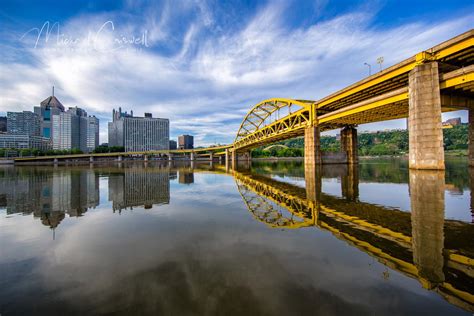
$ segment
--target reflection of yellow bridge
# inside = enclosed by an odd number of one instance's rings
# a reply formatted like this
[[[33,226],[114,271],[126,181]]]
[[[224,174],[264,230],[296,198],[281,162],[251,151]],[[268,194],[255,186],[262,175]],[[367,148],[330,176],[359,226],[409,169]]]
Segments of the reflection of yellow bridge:
[[[474,290],[470,285],[474,280],[474,262],[472,249],[459,249],[455,251],[447,249],[438,249],[443,252],[444,268],[442,263],[435,275],[442,275],[441,279],[431,277],[432,273],[426,273],[432,267],[425,267],[419,257],[427,255],[416,253],[420,250],[413,246],[412,228],[415,234],[419,234],[416,225],[411,223],[410,214],[395,210],[389,210],[380,206],[364,203],[355,203],[334,197],[323,193],[319,193],[319,200],[313,201],[307,199],[305,189],[270,179],[266,177],[234,172],[235,179],[239,190],[246,205],[255,218],[273,228],[296,228],[316,226],[329,231],[337,237],[365,252],[387,266],[411,277],[418,279],[425,288],[433,289],[450,302],[471,311],[474,311]],[[467,224],[456,222],[445,221],[444,225],[445,243],[444,247],[453,240],[472,239],[472,231]],[[364,209],[364,212],[351,213],[355,208]],[[429,260],[436,261],[436,257]]]
[[[410,167],[420,169],[444,169],[444,159],[442,135],[441,113],[461,109],[467,109],[474,104],[474,29],[433,47],[352,85],[317,101],[276,98],[266,100],[256,105],[248,112],[240,126],[233,144],[229,145],[190,150],[165,150],[149,152],[114,153],[106,154],[61,156],[53,157],[20,158],[15,160],[19,161],[50,159],[75,159],[86,158],[143,155],[168,155],[189,154],[192,161],[199,153],[208,155],[212,159],[214,155],[225,155],[228,162],[230,158],[227,154],[232,153],[232,162],[238,159],[237,152],[244,153],[248,158],[250,149],[297,136],[305,135],[305,161],[309,164],[317,164],[322,162],[319,150],[319,132],[343,127],[340,143],[349,163],[357,162],[357,150],[356,125],[400,118],[409,118],[410,146]],[[474,144],[474,138],[469,143]],[[470,135],[474,136],[474,130]]]

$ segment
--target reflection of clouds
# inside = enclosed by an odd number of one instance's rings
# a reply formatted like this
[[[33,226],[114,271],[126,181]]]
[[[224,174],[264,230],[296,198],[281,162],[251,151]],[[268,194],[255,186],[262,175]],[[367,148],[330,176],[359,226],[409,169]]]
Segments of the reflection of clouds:
[[[279,310],[290,313],[311,305],[307,300],[326,300],[313,308],[334,314],[341,307],[363,311],[369,307],[360,306],[378,294],[383,266],[377,263],[369,269],[367,255],[326,233],[313,229],[304,229],[297,231],[269,230],[241,212],[247,212],[241,205],[235,205],[224,211],[205,207],[185,208],[186,204],[179,202],[159,209],[164,215],[150,217],[148,211],[138,211],[120,216],[112,216],[110,211],[97,212],[81,218],[79,223],[69,228],[48,256],[44,258],[37,271],[45,281],[46,288],[65,288],[58,299],[70,302],[80,301],[78,308],[91,304],[100,311],[109,312],[118,307],[152,309],[157,308],[161,311],[180,312],[180,308],[209,312],[237,304],[233,308],[246,303],[257,303],[259,310],[274,313]],[[403,290],[393,288],[412,286],[415,281],[401,278],[395,272],[386,288],[394,293],[394,297],[407,295]],[[376,309],[391,302],[382,299],[369,308]],[[176,298],[182,298],[181,304],[177,303]]]
[[[23,260],[40,255],[42,254],[44,244],[48,243],[51,239],[51,230],[47,227],[38,224],[32,216],[10,215],[7,217],[2,214],[0,218],[0,263],[2,264],[6,262],[13,261]]]

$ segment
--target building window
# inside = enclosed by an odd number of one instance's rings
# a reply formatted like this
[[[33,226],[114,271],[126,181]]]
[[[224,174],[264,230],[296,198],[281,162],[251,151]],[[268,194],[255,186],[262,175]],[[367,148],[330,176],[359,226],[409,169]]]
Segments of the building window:
[[[45,127],[44,129],[43,127],[43,137],[50,138],[50,133],[51,135],[50,130],[50,128]]]

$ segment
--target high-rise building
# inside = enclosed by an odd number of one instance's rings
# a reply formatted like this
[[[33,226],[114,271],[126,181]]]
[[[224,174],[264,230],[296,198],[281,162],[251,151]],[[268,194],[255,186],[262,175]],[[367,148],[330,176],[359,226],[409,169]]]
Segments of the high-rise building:
[[[194,147],[193,136],[189,135],[182,135],[178,137],[178,143],[179,149],[193,149]]]
[[[80,108],[74,107],[65,112],[61,112],[57,115],[53,115],[52,121],[53,149],[58,150],[64,150],[79,149],[84,152],[90,152],[98,146],[99,138],[99,120],[94,116],[87,116],[87,112]]]
[[[72,112],[62,112],[56,115],[53,115],[52,120],[53,150],[63,150],[80,149],[79,118]]]
[[[30,111],[25,111],[21,112],[7,112],[7,130],[8,134],[21,135],[36,136],[40,136],[40,119],[38,115]]]
[[[169,149],[172,150],[176,150],[177,148],[177,142],[174,140],[170,140],[169,143]]]
[[[7,132],[7,117],[0,117],[0,133],[4,133]]]
[[[161,118],[153,118],[151,113],[145,113],[145,117],[134,117],[132,111],[131,114],[123,113],[119,107],[119,111],[113,110],[113,121],[109,123],[109,146],[121,146],[125,147],[125,151],[139,151],[162,150],[169,149],[169,120]]]
[[[86,151],[88,152],[92,152],[95,148],[99,146],[99,119],[94,116],[89,116],[87,119],[87,125],[86,132],[87,136],[86,141]]]
[[[40,118],[41,129],[40,130],[40,135],[47,138],[52,138],[52,119],[53,115],[58,115],[66,110],[65,109],[61,102],[54,96],[54,88],[53,91],[53,95],[47,98],[40,103],[40,106],[34,107],[34,111]]]

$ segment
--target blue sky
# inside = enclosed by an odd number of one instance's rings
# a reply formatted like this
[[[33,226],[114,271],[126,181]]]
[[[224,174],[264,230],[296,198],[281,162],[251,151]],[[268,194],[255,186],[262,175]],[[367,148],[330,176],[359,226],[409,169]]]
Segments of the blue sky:
[[[231,142],[244,115],[255,104],[267,98],[280,97],[316,100],[367,76],[367,61],[375,71],[377,57],[384,56],[384,68],[474,27],[474,1],[330,1],[324,0],[302,1],[204,1],[194,0],[172,1],[16,1],[0,0],[0,115],[7,111],[28,110],[51,94],[51,85],[56,86],[56,96],[67,106],[80,106],[101,119],[101,142],[107,142],[107,125],[114,107],[133,111],[137,116],[150,111],[157,117],[168,117],[171,123],[171,138],[183,133],[195,134],[196,145]],[[404,120],[362,125],[359,130],[368,130],[404,127]],[[39,31],[47,21],[52,32],[47,40],[45,27],[38,38]],[[454,112],[445,117],[462,116],[466,122],[466,112]]]

